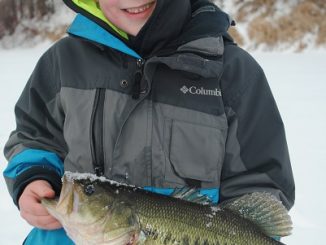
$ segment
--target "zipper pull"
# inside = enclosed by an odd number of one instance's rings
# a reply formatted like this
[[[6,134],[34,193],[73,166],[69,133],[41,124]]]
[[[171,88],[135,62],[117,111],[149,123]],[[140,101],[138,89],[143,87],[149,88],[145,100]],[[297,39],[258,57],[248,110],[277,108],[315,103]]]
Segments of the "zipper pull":
[[[132,91],[132,98],[135,99],[139,99],[141,90],[141,82],[143,75],[143,68],[145,61],[142,59],[138,59],[137,62],[137,66],[138,68],[134,76],[134,83]]]
[[[104,175],[103,168],[101,167],[96,167],[94,168],[96,176],[100,177]]]

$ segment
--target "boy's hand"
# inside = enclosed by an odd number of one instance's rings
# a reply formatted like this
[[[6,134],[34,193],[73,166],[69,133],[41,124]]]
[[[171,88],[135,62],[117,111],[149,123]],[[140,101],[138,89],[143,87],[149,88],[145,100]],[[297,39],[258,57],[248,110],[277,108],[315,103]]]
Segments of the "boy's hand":
[[[45,208],[41,204],[41,199],[45,197],[50,198],[54,198],[55,193],[51,186],[47,181],[43,180],[36,180],[27,185],[24,190],[19,199],[20,214],[22,218],[23,218],[31,225],[38,228],[49,230],[57,229],[62,227],[58,220],[51,216]]]

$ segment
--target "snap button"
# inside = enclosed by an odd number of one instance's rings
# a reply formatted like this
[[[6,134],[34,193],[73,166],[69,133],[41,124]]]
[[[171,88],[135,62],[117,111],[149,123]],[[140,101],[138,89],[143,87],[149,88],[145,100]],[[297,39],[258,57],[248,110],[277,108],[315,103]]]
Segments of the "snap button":
[[[120,81],[120,85],[123,89],[124,88],[128,87],[128,81],[126,80],[122,80]]]

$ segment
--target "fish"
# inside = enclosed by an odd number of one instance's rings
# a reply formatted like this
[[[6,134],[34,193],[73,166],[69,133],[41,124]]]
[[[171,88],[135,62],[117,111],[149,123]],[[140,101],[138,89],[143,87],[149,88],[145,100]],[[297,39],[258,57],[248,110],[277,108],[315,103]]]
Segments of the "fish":
[[[198,190],[188,188],[176,189],[175,193],[170,196],[154,193],[135,186],[120,183],[90,174],[66,172],[62,179],[63,184],[60,196],[54,199],[43,198],[41,202],[51,215],[60,221],[68,236],[78,245],[90,244],[127,245],[173,245],[177,244],[184,245],[276,245],[284,244],[271,237],[281,237],[291,235],[292,221],[287,209],[272,194],[265,192],[257,192],[249,193],[237,198],[217,204],[209,203],[207,197],[199,194]]]

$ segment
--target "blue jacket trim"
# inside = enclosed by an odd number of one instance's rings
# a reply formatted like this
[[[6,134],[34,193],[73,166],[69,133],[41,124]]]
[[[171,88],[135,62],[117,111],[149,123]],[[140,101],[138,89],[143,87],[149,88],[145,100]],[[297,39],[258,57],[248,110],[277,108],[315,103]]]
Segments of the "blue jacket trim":
[[[29,234],[24,243],[24,245],[33,245],[37,244],[56,245],[60,244],[61,245],[74,245],[74,243],[67,235],[64,229],[50,230],[44,230],[36,228],[33,228],[31,232]]]
[[[84,16],[78,13],[68,30],[68,33],[77,36],[99,43],[112,48],[139,59],[141,58],[136,52],[131,49],[123,42],[111,34],[103,28],[94,22]]]
[[[55,170],[61,177],[64,173],[64,170],[62,160],[55,153],[42,150],[28,149],[21,152],[14,156],[8,164],[7,168],[4,170],[3,175],[9,178],[14,179],[20,174],[33,166],[50,166],[55,169]]]
[[[200,193],[203,195],[206,195],[211,200],[213,204],[217,204],[219,200],[219,189],[217,188],[210,188],[208,189],[200,189]],[[170,195],[174,192],[175,189],[173,188],[166,188],[148,187],[144,187],[143,189],[156,193],[169,196]]]

